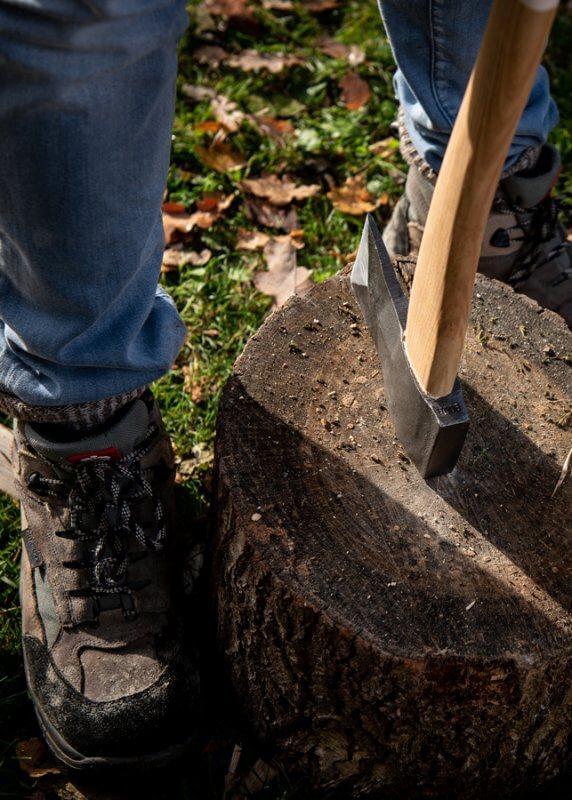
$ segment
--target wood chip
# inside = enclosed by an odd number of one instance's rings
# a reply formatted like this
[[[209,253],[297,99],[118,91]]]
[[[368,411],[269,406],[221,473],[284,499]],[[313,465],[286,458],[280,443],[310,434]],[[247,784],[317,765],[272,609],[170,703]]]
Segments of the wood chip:
[[[568,474],[572,460],[572,447],[565,460],[559,477],[551,496],[552,499],[563,484]]]

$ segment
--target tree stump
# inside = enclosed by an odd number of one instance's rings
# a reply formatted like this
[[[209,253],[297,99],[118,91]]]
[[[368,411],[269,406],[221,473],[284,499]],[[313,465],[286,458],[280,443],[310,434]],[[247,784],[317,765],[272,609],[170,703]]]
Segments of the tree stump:
[[[472,423],[459,464],[451,475],[424,482],[402,451],[384,405],[383,379],[377,357],[346,276],[331,278],[273,314],[246,346],[225,389],[219,420],[216,478],[218,527],[213,564],[216,587],[218,637],[236,693],[258,736],[292,767],[306,773],[316,790],[339,790],[339,797],[413,798],[418,797],[509,798],[566,773],[572,762],[572,648],[571,585],[572,481],[569,477],[551,498],[571,444],[572,335],[560,318],[498,283],[478,278],[461,378]]]

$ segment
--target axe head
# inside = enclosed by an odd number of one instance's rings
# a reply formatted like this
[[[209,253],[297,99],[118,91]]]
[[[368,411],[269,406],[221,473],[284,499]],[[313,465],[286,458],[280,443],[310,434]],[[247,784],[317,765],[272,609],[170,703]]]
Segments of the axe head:
[[[402,290],[378,229],[372,217],[368,214],[351,277],[351,284],[376,347],[383,371],[386,402],[396,433],[409,457],[424,479],[451,472],[460,454],[469,424],[469,419],[458,377],[450,394],[437,400],[425,394],[419,385],[410,366],[404,344],[404,336],[407,318],[408,300]]]

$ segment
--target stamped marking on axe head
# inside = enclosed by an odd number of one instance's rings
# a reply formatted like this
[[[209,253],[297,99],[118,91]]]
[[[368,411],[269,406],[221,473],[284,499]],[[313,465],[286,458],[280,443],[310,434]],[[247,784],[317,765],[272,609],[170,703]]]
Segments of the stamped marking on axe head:
[[[404,337],[409,302],[402,290],[378,229],[372,217],[368,214],[351,277],[351,284],[376,347],[382,367],[387,406],[397,434],[409,457],[425,479],[448,473],[454,468],[460,454],[469,424],[469,418],[458,377],[450,394],[437,399],[429,396],[421,389],[410,367],[404,344]]]

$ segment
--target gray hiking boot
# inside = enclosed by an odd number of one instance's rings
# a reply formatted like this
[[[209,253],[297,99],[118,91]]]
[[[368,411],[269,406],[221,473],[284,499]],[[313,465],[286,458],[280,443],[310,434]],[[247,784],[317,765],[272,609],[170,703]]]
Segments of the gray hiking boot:
[[[544,145],[533,168],[516,173],[500,181],[485,231],[478,272],[510,284],[517,291],[534,299],[542,306],[561,314],[572,329],[572,243],[567,241],[565,229],[558,219],[556,205],[549,194],[562,168],[558,151],[550,145]],[[434,188],[433,183],[412,164],[409,169],[404,193],[382,235],[386,246],[392,256],[417,256]]]
[[[48,428],[18,421],[15,426],[16,469],[23,511],[23,538],[21,580],[24,661],[28,686],[42,730],[51,749],[66,765],[77,768],[158,766],[186,751],[193,736],[199,682],[193,658],[184,652],[181,622],[177,611],[180,576],[180,544],[173,500],[174,463],[171,445],[150,392],[127,406],[109,426],[84,439],[57,442]]]

